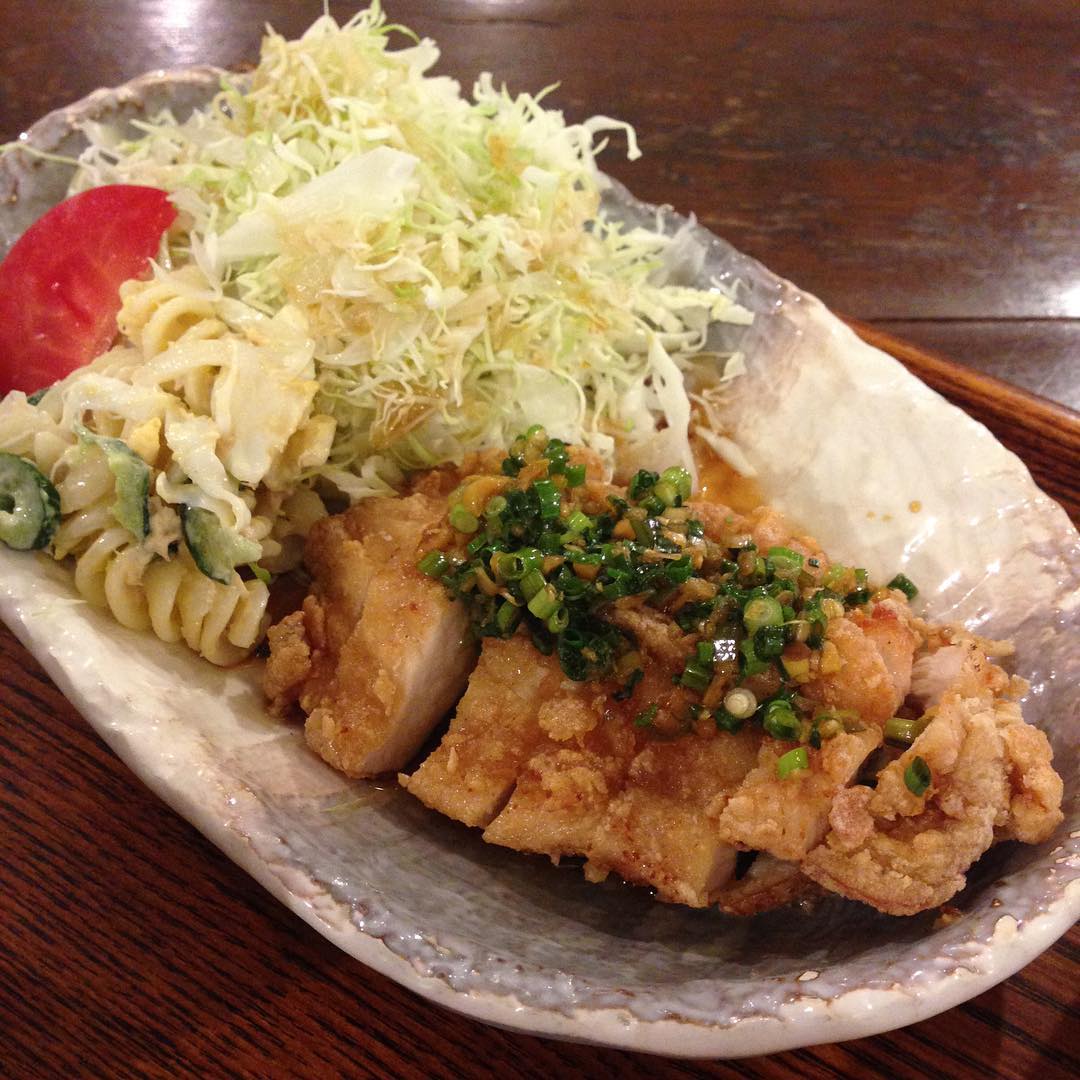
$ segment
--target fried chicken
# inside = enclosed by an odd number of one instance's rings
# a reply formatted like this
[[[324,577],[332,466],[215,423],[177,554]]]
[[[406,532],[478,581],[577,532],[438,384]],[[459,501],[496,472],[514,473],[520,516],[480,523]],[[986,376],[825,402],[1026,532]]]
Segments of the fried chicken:
[[[442,717],[457,705],[438,747],[399,782],[425,805],[482,832],[485,842],[552,858],[582,856],[589,881],[613,875],[652,889],[659,900],[747,915],[831,891],[901,916],[943,903],[961,889],[970,864],[997,840],[1043,841],[1061,820],[1062,788],[1045,734],[1023,723],[1017,701],[1027,687],[994,663],[1010,646],[916,619],[900,588],[864,589],[865,573],[831,564],[816,543],[767,507],[744,516],[712,503],[679,503],[655,473],[634,481],[654,493],[631,508],[628,491],[579,471],[599,464],[588,451],[545,444],[529,434],[512,461],[493,451],[414,477],[406,498],[369,502],[314,526],[305,555],[314,584],[302,607],[272,628],[264,688],[275,712],[304,711],[308,743],[330,763],[356,777],[403,770]],[[416,569],[421,554],[442,551],[437,581]],[[886,734],[913,743],[904,751],[883,747]],[[447,502],[454,504],[458,529],[447,525]],[[505,510],[511,523],[492,523]]]
[[[830,830],[822,844],[809,853],[802,865],[804,874],[828,889],[896,915],[909,915],[946,902],[964,886],[967,868],[999,838],[1013,836],[1034,843],[1047,839],[1061,819],[1062,782],[1051,766],[1051,750],[1044,733],[1024,723],[1017,702],[994,696],[1009,685],[1007,675],[990,663],[975,639],[968,637],[942,662],[954,669],[952,685],[933,708],[929,723],[910,748],[878,774],[876,789],[857,787],[838,792],[829,815]],[[920,795],[911,790],[905,775],[917,757],[928,767],[932,782]]]
[[[332,765],[352,776],[371,776],[403,767],[460,696],[475,656],[466,610],[448,597],[443,587],[414,568],[421,546],[446,538],[444,500],[419,494],[393,502],[393,513],[386,513],[386,501],[374,500],[316,524],[307,545],[306,560],[313,577],[313,590],[301,608],[271,630],[264,686],[273,710],[282,712],[295,702],[307,714],[306,735],[309,745]]]
[[[718,821],[718,834],[726,842],[744,849],[766,852],[782,860],[799,860],[820,843],[828,828],[828,815],[834,799],[851,784],[866,758],[882,743],[880,728],[870,727],[859,733],[842,733],[823,743],[820,749],[807,749],[809,768],[782,779],[777,774],[777,760],[791,745],[766,737],[760,748],[755,767],[728,801]]]

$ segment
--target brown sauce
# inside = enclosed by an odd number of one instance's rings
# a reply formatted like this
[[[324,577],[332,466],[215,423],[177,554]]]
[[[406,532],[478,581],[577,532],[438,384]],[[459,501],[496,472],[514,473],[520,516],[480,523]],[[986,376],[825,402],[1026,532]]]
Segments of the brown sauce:
[[[742,476],[729,465],[710,451],[699,450],[697,454],[700,496],[707,500],[727,507],[739,513],[748,513],[766,502],[755,479]]]

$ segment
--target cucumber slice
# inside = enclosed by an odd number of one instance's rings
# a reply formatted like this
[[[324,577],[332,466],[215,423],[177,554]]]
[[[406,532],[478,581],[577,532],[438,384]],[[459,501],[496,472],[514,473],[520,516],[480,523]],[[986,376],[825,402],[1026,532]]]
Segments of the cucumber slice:
[[[140,541],[146,538],[149,532],[149,504],[150,468],[123,440],[98,435],[78,424],[74,430],[83,444],[97,446],[104,452],[109,469],[114,475],[117,500],[111,508],[114,518]]]
[[[262,554],[261,547],[258,543],[244,538],[222,525],[217,515],[211,511],[195,507],[181,506],[181,519],[184,538],[198,568],[204,575],[223,584],[230,584],[235,566],[255,562]]]
[[[29,461],[6,452],[0,452],[0,541],[15,550],[33,550],[45,547],[51,540],[60,519],[60,500],[56,489],[42,473]]]

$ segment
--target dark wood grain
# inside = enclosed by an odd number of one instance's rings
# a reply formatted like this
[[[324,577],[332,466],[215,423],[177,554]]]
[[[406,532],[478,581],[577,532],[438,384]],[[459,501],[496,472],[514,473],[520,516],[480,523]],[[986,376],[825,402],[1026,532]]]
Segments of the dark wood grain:
[[[943,354],[967,366],[1023,388],[1043,398],[1080,411],[1080,379],[1076,373],[1080,362],[1080,320],[1066,319],[909,319],[903,320],[875,319],[868,325],[928,351]]]
[[[1076,240],[1080,208],[1080,27],[1074,0],[956,0],[883,4],[875,0],[446,0],[400,0],[389,14],[440,40],[444,70],[467,83],[486,67],[517,89],[562,81],[553,98],[575,120],[601,111],[635,123],[646,156],[634,165],[609,152],[604,165],[646,199],[672,202],[831,305],[871,325],[859,328],[992,428],[1027,461],[1043,484],[1076,514],[1075,419],[879,334],[890,330],[960,359],[973,372],[1002,374],[1065,405],[1080,404],[1080,261]],[[1005,984],[948,1013],[893,1034],[730,1064],[701,1065],[550,1042],[494,1030],[435,1008],[344,956],[276,902],[139,784],[107,750],[8,632],[0,629],[0,1074],[7,1076],[489,1076],[1038,1077],[1043,1080],[1080,1074],[1076,1033],[1080,933],[1075,931]],[[315,0],[67,0],[3,0],[0,22],[0,141],[52,108],[151,68],[199,61],[234,66],[254,58],[263,20],[295,35],[322,9]]]

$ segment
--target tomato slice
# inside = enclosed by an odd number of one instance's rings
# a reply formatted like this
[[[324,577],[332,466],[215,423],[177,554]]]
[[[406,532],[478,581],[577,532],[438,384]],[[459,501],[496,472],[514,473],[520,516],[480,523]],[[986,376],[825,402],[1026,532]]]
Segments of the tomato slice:
[[[20,237],[0,266],[0,395],[14,388],[29,393],[49,385],[107,350],[116,334],[116,318],[120,305],[119,284],[143,273],[177,214],[163,190],[137,185],[107,185],[72,196],[51,209]]]

